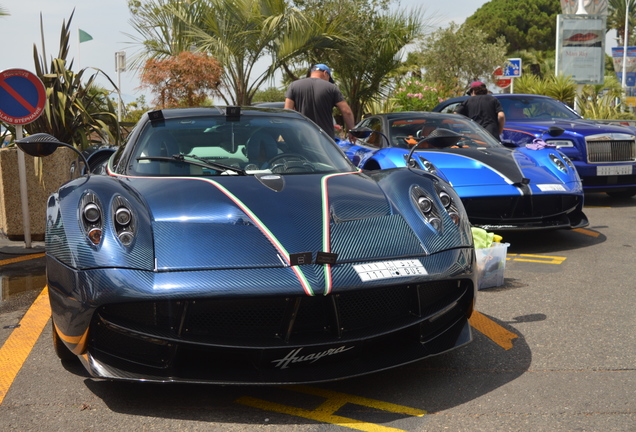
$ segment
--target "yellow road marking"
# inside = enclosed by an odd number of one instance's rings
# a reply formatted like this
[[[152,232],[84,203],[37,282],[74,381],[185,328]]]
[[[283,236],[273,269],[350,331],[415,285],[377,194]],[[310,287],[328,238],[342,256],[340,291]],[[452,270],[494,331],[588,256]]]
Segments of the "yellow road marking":
[[[420,417],[426,415],[426,411],[371,399],[307,386],[294,386],[286,389],[326,398],[327,399],[314,410],[309,410],[293,407],[249,397],[242,397],[234,401],[240,404],[261,409],[300,417],[368,432],[397,432],[402,430],[335,415],[335,413],[346,404],[353,404],[381,410],[394,413]]]
[[[26,255],[14,258],[4,260],[0,260],[0,266],[20,262],[37,258],[44,257],[46,253],[37,253],[39,254],[34,254]]]
[[[20,326],[15,328],[0,350],[0,403],[1,405],[14,380],[31,351],[46,324],[51,316],[51,312],[48,297],[48,290],[46,286],[33,303],[20,322]]]
[[[511,349],[513,346],[512,340],[518,338],[516,334],[509,331],[477,311],[474,311],[469,320],[471,326],[489,338],[504,349],[507,350]]]
[[[600,233],[593,231],[581,228],[577,229],[574,229],[573,231],[590,236],[595,237],[601,236],[600,235]]]
[[[542,255],[520,254],[507,254],[507,260],[510,260],[524,262],[533,262],[545,264],[561,264],[567,259],[566,257],[550,256]]]

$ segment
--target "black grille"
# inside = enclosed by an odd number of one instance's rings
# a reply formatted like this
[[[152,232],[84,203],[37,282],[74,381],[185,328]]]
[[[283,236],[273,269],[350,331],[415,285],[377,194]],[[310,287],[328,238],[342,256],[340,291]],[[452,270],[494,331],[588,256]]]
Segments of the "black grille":
[[[581,205],[582,197],[571,195],[558,195],[530,196],[489,197],[462,199],[470,220],[473,224],[498,222],[503,223],[520,223],[536,221],[552,218],[556,219],[573,211]]]
[[[455,281],[445,281],[414,285],[403,285],[353,291],[327,296],[318,296],[204,299],[181,301],[166,301],[114,304],[100,308],[96,315],[99,321],[119,330],[169,341],[184,341],[212,345],[244,347],[249,346],[269,347],[284,344],[308,345],[347,339],[357,339],[407,326],[437,312],[458,299],[467,291],[466,284]]]
[[[146,376],[234,383],[245,382],[262,383],[311,382],[361,374],[409,362],[450,349],[458,343],[473,303],[474,288],[471,279],[385,287],[352,291],[326,296],[315,296],[170,300],[116,304],[101,307],[94,316],[89,335],[89,350],[95,359],[123,371],[126,376]],[[288,356],[321,353],[338,348],[347,350],[337,355],[328,356],[315,363],[308,361],[283,369],[279,363]]]

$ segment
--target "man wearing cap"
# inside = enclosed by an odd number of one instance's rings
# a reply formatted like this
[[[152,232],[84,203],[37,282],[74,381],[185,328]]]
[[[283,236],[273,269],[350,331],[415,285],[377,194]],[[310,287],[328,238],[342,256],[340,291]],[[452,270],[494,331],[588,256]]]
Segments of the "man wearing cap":
[[[286,93],[285,108],[290,109],[295,109],[313,121],[332,137],[334,136],[333,106],[337,107],[342,114],[348,131],[355,127],[353,114],[351,109],[333,80],[330,68],[323,64],[316,64],[311,68],[307,78],[294,81],[289,86]]]
[[[485,84],[479,81],[474,81],[470,86],[467,92],[470,97],[457,107],[456,112],[472,119],[491,133],[495,138],[499,140],[504,128],[505,120],[505,115],[502,107],[498,99],[489,94]]]

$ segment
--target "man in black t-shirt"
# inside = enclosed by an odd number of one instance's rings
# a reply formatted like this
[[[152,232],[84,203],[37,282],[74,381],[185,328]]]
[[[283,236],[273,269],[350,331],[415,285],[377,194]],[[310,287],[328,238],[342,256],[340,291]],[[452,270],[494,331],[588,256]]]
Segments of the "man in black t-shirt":
[[[498,99],[489,94],[485,84],[479,81],[474,81],[470,86],[468,93],[471,97],[458,106],[455,112],[471,118],[491,133],[496,139],[500,140],[500,136],[503,132],[505,121],[505,115],[502,107]]]
[[[333,106],[337,107],[341,111],[347,130],[351,130],[355,127],[353,114],[351,109],[338,88],[333,82],[330,68],[323,64],[318,64],[311,67],[309,77],[292,82],[288,88],[286,93],[285,108],[298,111],[313,121],[332,137],[334,136]]]

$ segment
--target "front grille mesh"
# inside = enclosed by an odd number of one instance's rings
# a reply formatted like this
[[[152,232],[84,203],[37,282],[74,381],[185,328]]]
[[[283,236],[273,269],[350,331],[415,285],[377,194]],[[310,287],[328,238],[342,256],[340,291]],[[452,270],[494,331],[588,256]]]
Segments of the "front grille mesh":
[[[472,289],[471,280],[459,281],[438,281],[421,284],[385,287],[347,292],[326,296],[277,297],[220,299],[204,299],[181,301],[166,301],[114,304],[101,307],[96,314],[95,323],[126,334],[146,339],[155,339],[168,343],[182,342],[209,345],[244,347],[273,347],[291,345],[305,345],[357,339],[388,332],[420,322],[460,299],[468,309],[468,294]],[[95,339],[95,343],[102,344],[99,340]]]
[[[633,140],[609,140],[605,141],[588,141],[587,146],[588,162],[591,163],[614,162],[632,162],[636,160],[636,142]]]

